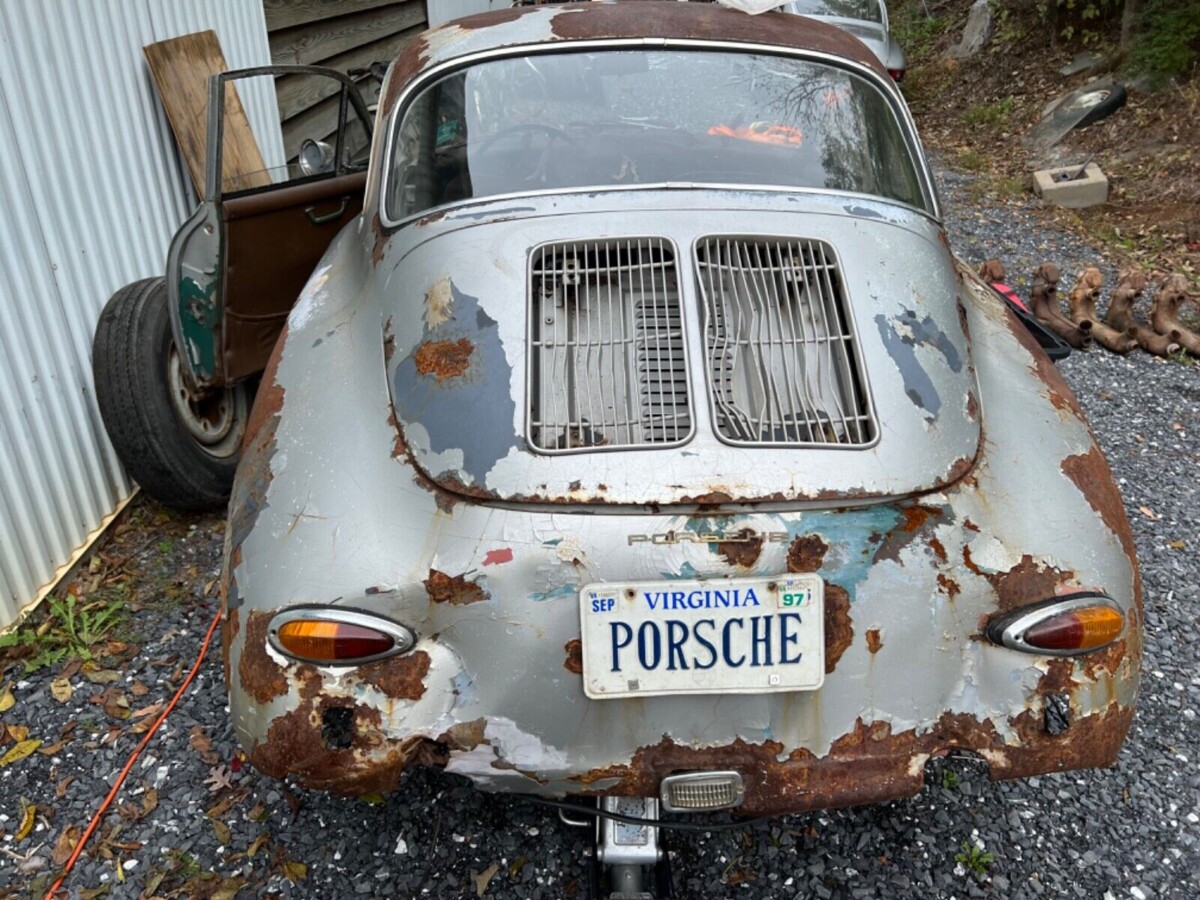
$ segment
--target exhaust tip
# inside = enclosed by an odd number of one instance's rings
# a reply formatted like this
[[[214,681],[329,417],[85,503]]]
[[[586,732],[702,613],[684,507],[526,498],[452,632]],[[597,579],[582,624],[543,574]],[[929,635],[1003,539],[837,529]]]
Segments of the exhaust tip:
[[[735,771],[716,771],[675,774],[663,779],[660,786],[660,797],[664,811],[671,812],[708,812],[737,807],[744,801],[744,784],[741,775]]]

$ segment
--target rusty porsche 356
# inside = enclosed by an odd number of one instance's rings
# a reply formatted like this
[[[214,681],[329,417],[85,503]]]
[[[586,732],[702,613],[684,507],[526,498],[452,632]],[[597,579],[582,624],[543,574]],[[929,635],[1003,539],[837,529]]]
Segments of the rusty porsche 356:
[[[756,816],[874,802],[918,792],[927,760],[950,751],[977,755],[996,779],[1112,764],[1132,719],[1142,648],[1141,588],[1131,535],[1115,483],[1075,399],[1041,349],[948,248],[931,174],[901,94],[873,55],[845,33],[798,16],[744,14],[705,4],[615,2],[526,8],[459,20],[418,37],[392,65],[379,107],[361,214],[340,230],[302,292],[262,376],[233,490],[224,577],[226,675],[237,732],[259,770],[343,793],[391,790],[409,764],[440,765],[488,790],[595,799],[599,858],[626,889],[658,858],[657,831],[620,822],[723,809]]]

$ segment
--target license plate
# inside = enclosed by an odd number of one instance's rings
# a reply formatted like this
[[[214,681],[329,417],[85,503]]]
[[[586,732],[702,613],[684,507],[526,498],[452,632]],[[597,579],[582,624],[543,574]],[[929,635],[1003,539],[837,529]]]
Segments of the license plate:
[[[823,582],[818,575],[805,574],[768,578],[692,581],[611,583],[586,585],[581,592],[581,622],[584,690],[589,698],[726,693],[754,693],[819,689],[824,678]]]

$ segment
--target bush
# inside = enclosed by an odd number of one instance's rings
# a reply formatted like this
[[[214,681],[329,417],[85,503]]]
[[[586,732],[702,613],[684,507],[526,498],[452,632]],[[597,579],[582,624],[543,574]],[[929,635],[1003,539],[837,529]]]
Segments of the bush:
[[[1200,17],[1193,0],[1145,0],[1138,19],[1138,27],[1130,48],[1130,69],[1148,76],[1154,86],[1159,86],[1172,77],[1185,75],[1195,63],[1200,37]]]

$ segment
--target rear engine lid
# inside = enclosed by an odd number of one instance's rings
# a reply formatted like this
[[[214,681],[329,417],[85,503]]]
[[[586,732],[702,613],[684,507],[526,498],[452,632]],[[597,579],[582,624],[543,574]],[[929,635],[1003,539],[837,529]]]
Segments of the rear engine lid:
[[[414,288],[388,297],[388,378],[404,450],[421,473],[448,491],[497,501],[636,506],[881,501],[939,488],[969,471],[980,439],[975,380],[959,308],[953,266],[932,222],[917,214],[820,197],[812,205],[838,204],[836,213],[806,215],[759,210],[702,217],[727,226],[720,232],[696,229],[702,222],[689,210],[546,216],[445,227],[407,253],[388,282]],[[561,240],[564,232],[605,237]]]

